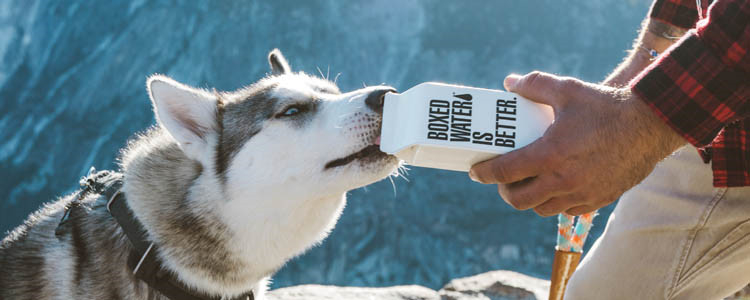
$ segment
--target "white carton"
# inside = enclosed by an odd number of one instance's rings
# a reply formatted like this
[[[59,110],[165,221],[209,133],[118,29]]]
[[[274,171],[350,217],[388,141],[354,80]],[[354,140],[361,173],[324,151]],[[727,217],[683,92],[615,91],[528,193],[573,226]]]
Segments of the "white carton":
[[[472,165],[477,163],[524,146],[539,138],[553,121],[554,115],[551,107],[528,100],[510,92],[430,82],[424,82],[400,94],[390,93],[385,95],[380,146],[381,151],[394,155],[411,165],[459,171],[468,171]]]

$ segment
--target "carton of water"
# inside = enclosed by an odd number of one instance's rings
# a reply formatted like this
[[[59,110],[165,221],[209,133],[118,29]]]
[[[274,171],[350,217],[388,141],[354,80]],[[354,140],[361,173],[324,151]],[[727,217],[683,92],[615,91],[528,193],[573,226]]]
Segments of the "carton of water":
[[[542,136],[546,129],[553,121],[553,109],[549,106],[533,102],[516,94],[499,90],[486,89],[430,82],[424,82],[400,94],[390,93],[385,95],[380,146],[381,151],[394,155],[408,164],[417,166],[459,171],[468,171],[474,164],[525,146]]]

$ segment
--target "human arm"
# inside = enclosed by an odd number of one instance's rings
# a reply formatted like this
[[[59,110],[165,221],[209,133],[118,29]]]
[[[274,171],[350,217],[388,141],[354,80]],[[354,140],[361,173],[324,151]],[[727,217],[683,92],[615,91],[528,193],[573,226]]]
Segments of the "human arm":
[[[750,94],[750,27],[750,0],[720,0],[713,3],[708,11],[708,17],[702,20],[673,47],[669,48],[657,62],[651,65],[630,83],[631,89],[658,115],[672,128],[688,141],[697,147],[709,146],[721,130],[730,123],[747,117]]]
[[[506,79],[506,87],[533,100],[552,105],[557,119],[543,137],[528,146],[474,166],[470,173],[471,178],[484,183],[497,183],[499,192],[505,201],[519,209],[533,208],[539,214],[545,216],[563,212],[579,214],[594,210],[614,201],[625,191],[645,178],[651,171],[657,162],[688,141],[699,147],[709,144],[723,127],[733,121],[745,118],[749,111],[746,99],[750,99],[749,77],[750,61],[747,51],[750,45],[750,1],[732,0],[720,0],[710,7],[708,20],[699,22],[696,31],[691,31],[630,82],[631,87],[618,89],[540,73],[533,73],[523,77],[513,76]],[[686,17],[680,24],[690,24]],[[674,6],[674,1],[662,1]]]
[[[663,53],[686,33],[688,29],[682,28],[648,16],[644,21],[640,32],[628,54],[623,61],[601,84],[614,87],[623,87],[628,85],[629,81],[651,64],[656,59],[648,52],[652,50],[658,53]],[[652,11],[652,14],[657,13]]]
[[[738,91],[747,98],[743,87],[734,83],[748,78],[740,70],[746,55],[732,48],[746,49],[747,41],[736,34],[729,39],[723,31],[728,27],[740,27],[740,32],[749,32],[744,24],[727,26],[727,22],[747,21],[750,17],[745,15],[747,2],[725,0],[712,7],[714,21],[699,23],[699,31],[689,33],[688,43],[674,47],[633,82],[633,93],[627,88],[615,92],[602,87],[544,74],[530,74],[521,80],[510,78],[509,88],[522,94],[547,89],[547,93],[536,93],[542,102],[555,105],[556,121],[543,138],[526,148],[476,166],[470,174],[482,182],[498,183],[499,192],[507,202],[519,209],[533,208],[542,215],[550,215],[563,211],[576,214],[599,208],[615,200],[623,192],[644,178],[653,169],[653,165],[685,142],[676,132],[699,147],[694,136],[713,138],[727,122],[726,112],[736,118],[742,106],[736,104],[737,95],[699,95],[698,99],[684,99],[697,96],[689,92],[691,82],[685,82],[675,70],[691,64],[699,68],[681,70],[689,79],[696,78],[710,86],[717,74],[701,74],[702,70],[713,67],[723,74],[739,75],[719,82],[731,91]],[[658,43],[661,34],[655,34],[656,40],[648,40],[649,34],[659,30],[643,30],[629,58],[604,82],[613,86],[622,86],[645,66],[651,63],[644,51],[638,51],[640,42],[647,48],[663,52]],[[690,1],[655,1],[650,21],[668,21],[676,27],[691,27],[698,16],[684,13]],[[693,104],[702,99],[710,103],[730,99],[729,105],[738,109],[729,111],[716,109],[719,105],[704,107],[698,102],[700,116],[696,114]],[[584,111],[575,119],[568,106],[590,102],[590,96],[604,100],[605,105],[578,105]],[[698,36],[711,45],[705,48],[690,41]],[[620,115],[610,115],[613,101],[619,104]],[[570,122],[589,123],[576,131],[574,125],[563,126]],[[721,62],[707,65],[700,60],[715,62],[710,55],[722,57]],[[650,126],[619,127],[623,122],[638,125],[642,123]],[[691,52],[698,63],[677,58],[690,57]],[[663,49],[670,46],[672,39],[666,37],[668,43],[660,45]],[[580,144],[591,151],[575,150]],[[684,127],[695,132],[680,131],[679,126]],[[628,101],[639,99],[642,94],[647,98],[640,101]],[[598,130],[589,130],[593,126],[603,126]],[[620,178],[620,182],[614,182],[610,177]],[[670,105],[680,109],[670,111]],[[692,53],[697,48],[701,54]],[[732,64],[727,71],[726,63]],[[638,151],[628,153],[632,148]],[[610,116],[597,118],[592,116]],[[660,137],[644,143],[654,137]]]

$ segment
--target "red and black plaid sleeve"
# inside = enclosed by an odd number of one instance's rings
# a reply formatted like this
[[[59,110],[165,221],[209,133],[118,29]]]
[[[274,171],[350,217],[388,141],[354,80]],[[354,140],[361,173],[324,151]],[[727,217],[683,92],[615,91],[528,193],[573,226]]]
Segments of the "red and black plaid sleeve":
[[[743,119],[748,115],[748,101],[750,97],[750,58],[747,52],[750,47],[750,0],[718,0],[713,3],[708,11],[708,17],[697,24],[697,30],[690,31],[682,40],[672,47],[631,82],[632,91],[652,107],[669,125],[694,145],[701,147],[709,145],[727,124]],[[676,1],[662,1],[652,7],[652,14],[656,9],[660,16],[671,15],[664,12],[668,5],[685,7]],[[684,15],[684,25],[689,22],[687,13],[670,13],[674,16]],[[681,8],[672,8],[674,12]]]
[[[675,26],[687,29],[693,28],[699,17],[696,0],[657,0],[654,1],[649,13],[649,17]],[[702,1],[705,2],[709,2],[706,0]]]

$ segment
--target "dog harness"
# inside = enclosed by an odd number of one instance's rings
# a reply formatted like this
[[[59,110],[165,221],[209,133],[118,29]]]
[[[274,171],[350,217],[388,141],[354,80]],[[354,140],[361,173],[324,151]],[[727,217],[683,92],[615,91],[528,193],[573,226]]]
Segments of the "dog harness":
[[[153,289],[172,300],[222,300],[222,296],[210,296],[195,291],[185,285],[171,272],[165,269],[157,256],[158,248],[154,243],[146,239],[146,231],[127,204],[124,193],[121,189],[123,184],[121,173],[106,171],[97,172],[92,168],[88,175],[80,181],[82,189],[77,198],[66,209],[56,231],[56,235],[61,236],[64,226],[68,222],[71,210],[81,208],[83,198],[92,193],[98,194],[108,200],[106,207],[133,246],[128,258],[128,265],[133,275]],[[254,295],[252,290],[242,295],[228,300],[254,300]],[[149,300],[154,296],[149,292]]]

